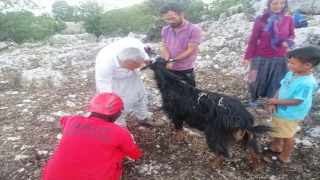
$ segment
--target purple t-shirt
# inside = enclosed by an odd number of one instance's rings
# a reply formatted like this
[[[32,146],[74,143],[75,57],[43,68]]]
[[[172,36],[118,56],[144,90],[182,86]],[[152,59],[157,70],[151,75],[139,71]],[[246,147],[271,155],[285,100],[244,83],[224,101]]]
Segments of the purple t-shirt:
[[[253,57],[260,56],[266,58],[287,56],[287,48],[283,47],[280,42],[278,51],[274,50],[271,45],[271,35],[269,31],[265,32],[263,30],[266,24],[266,22],[261,21],[259,22],[255,22],[253,26],[252,32],[244,58],[245,60],[249,60]],[[290,16],[284,16],[282,20],[278,23],[280,33],[279,35],[279,39],[280,41],[284,39],[285,38],[293,40],[295,37],[294,28],[295,30],[294,22],[293,18]]]
[[[186,21],[186,22],[183,28],[176,32],[174,32],[172,28],[169,25],[164,27],[161,32],[162,36],[162,42],[167,44],[170,54],[170,58],[174,58],[176,57],[188,49],[188,43],[195,43],[200,44],[202,35],[202,31],[200,27]],[[185,70],[194,68],[194,64],[197,57],[198,49],[191,54],[186,58],[178,61],[173,64],[172,69],[173,70]]]

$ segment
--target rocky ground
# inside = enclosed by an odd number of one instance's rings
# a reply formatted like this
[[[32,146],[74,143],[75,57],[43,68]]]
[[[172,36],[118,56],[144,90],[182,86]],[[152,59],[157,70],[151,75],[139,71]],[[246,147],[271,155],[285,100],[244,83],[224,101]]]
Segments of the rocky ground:
[[[320,175],[318,140],[307,136],[306,131],[319,122],[308,117],[302,124],[302,130],[297,134],[297,138],[311,141],[311,146],[306,146],[299,143],[293,153],[291,165],[270,165],[261,160],[263,170],[259,172],[251,172],[250,167],[251,160],[248,153],[236,146],[231,148],[231,156],[218,169],[208,169],[203,165],[215,157],[206,146],[203,134],[193,129],[185,128],[183,141],[179,143],[173,143],[171,139],[173,135],[173,129],[163,112],[159,111],[154,114],[156,118],[166,119],[169,123],[163,128],[146,128],[138,125],[133,117],[128,117],[128,128],[135,138],[136,143],[141,147],[143,156],[137,161],[124,160],[124,168],[123,179],[168,179],[172,180],[199,179],[317,179]],[[73,75],[71,69],[65,69],[65,75],[69,73],[68,80],[62,86],[35,88],[12,87],[1,91],[0,102],[0,131],[0,154],[0,180],[28,179],[32,180],[40,179],[43,166],[51,156],[59,141],[57,137],[61,133],[62,129],[59,123],[59,118],[66,114],[85,114],[87,105],[90,99],[95,93],[93,71],[89,72],[87,81]],[[227,75],[221,70],[227,68],[227,64],[220,63],[218,69],[214,68],[196,69],[198,88],[218,92],[238,98],[245,103],[248,98],[245,82],[245,75]],[[248,107],[248,109],[254,116],[257,124],[266,124],[266,120],[270,118],[265,111],[266,106],[265,100],[261,100],[258,108]],[[149,70],[141,72],[149,92],[156,92],[152,72]],[[259,143],[267,146],[271,139],[265,135],[259,138]]]
[[[62,35],[57,35],[44,42],[18,45],[13,42],[0,42],[0,180],[40,180],[44,164],[50,159],[59,141],[62,130],[59,120],[62,116],[74,114],[87,115],[86,109],[90,99],[95,95],[94,72],[94,59],[99,50],[107,44],[117,39],[97,39],[84,33],[75,23],[70,25],[78,27],[76,31],[65,30]],[[125,159],[124,164],[123,180],[133,180],[138,179],[159,180],[163,179],[176,180],[202,180],[215,179],[220,180],[265,179],[276,180],[291,179],[295,180],[305,179],[314,180],[320,178],[320,158],[319,153],[320,137],[320,90],[315,95],[313,107],[307,118],[301,124],[302,129],[296,135],[296,145],[292,155],[292,163],[287,165],[278,164],[274,165],[268,164],[261,157],[262,170],[254,173],[250,168],[251,160],[248,153],[236,146],[230,148],[231,156],[216,169],[208,169],[203,165],[215,158],[206,145],[203,133],[186,126],[183,132],[183,140],[178,143],[172,143],[173,128],[163,111],[153,113],[155,117],[167,120],[167,125],[162,128],[146,128],[138,125],[134,117],[128,117],[128,128],[135,138],[136,143],[142,148],[142,158],[136,161]],[[247,106],[249,95],[246,88],[247,71],[239,65],[250,33],[251,25],[243,14],[235,14],[218,21],[207,21],[199,24],[204,31],[199,55],[196,66],[196,79],[198,88],[217,92],[240,99]],[[320,16],[310,16],[309,27],[296,30],[296,47],[301,47],[307,45],[314,45],[320,40],[317,33],[319,29]],[[149,105],[158,104],[161,98],[155,84],[151,70],[141,71],[141,76],[147,88],[149,95]],[[254,115],[256,124],[266,124],[270,117],[265,110],[266,106],[266,99],[260,99],[258,107],[247,107],[248,111]],[[263,135],[258,138],[260,146],[268,146],[272,139],[267,135]],[[316,78],[320,79],[320,67],[315,72]],[[155,50],[159,50],[159,44],[151,44]]]

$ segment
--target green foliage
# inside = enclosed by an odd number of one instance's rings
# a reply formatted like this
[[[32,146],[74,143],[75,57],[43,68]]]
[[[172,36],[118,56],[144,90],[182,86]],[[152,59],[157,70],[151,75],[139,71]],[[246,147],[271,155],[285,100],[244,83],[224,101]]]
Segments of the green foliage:
[[[93,34],[97,37],[102,34],[109,36],[121,36],[126,35],[130,32],[139,33],[145,33],[153,24],[155,19],[147,5],[145,3],[141,3],[127,8],[114,9],[109,11],[107,11],[102,14],[91,15],[85,18],[83,25],[86,31],[87,32]]]
[[[48,18],[54,18],[52,14],[50,13],[43,13],[39,15],[39,17]]]
[[[52,6],[52,15],[48,13],[41,14],[38,18],[28,11],[19,11],[7,13],[0,13],[0,40],[12,40],[19,43],[36,40],[40,40],[53,35],[58,32],[66,28],[66,24],[62,21],[82,21],[84,29],[88,32],[98,37],[102,34],[108,36],[122,36],[126,35],[130,32],[139,33],[146,33],[153,28],[159,34],[161,29],[166,23],[163,20],[162,16],[159,12],[159,8],[166,3],[170,1],[176,1],[183,5],[185,17],[189,22],[196,23],[201,22],[201,16],[208,15],[215,17],[219,17],[221,13],[226,11],[229,7],[242,3],[250,1],[248,0],[212,0],[212,3],[207,4],[200,0],[146,0],[142,3],[134,5],[130,7],[110,10],[105,12],[103,5],[94,0],[87,0],[76,6],[69,6],[66,0],[56,0]],[[32,0],[0,0],[0,10],[4,10],[9,8],[14,9],[34,9],[40,7]]]
[[[208,15],[208,11],[205,10],[206,6],[207,7],[205,3],[204,3],[200,0],[180,0],[183,1],[189,1],[184,3],[187,3],[184,8],[185,10],[185,16],[188,21],[193,23],[197,23],[201,22],[201,16],[206,15]]]
[[[201,22],[201,16],[204,15],[210,15],[210,13],[208,10],[208,5],[201,0],[146,0],[146,2],[149,7],[152,11],[155,16],[159,19],[163,16],[158,11],[161,6],[169,2],[174,1],[180,3],[183,7],[185,16],[188,21],[193,23],[197,23]]]
[[[154,19],[148,7],[144,3],[142,4],[135,5],[129,8],[117,9],[108,11],[102,15],[103,18],[101,22],[100,28],[103,30],[103,34],[108,36],[113,35],[126,35],[130,32],[140,33],[147,32],[145,31],[153,25]]]
[[[102,33],[103,35],[103,31],[100,27],[102,20],[102,15],[92,15],[94,16],[85,17],[87,18],[83,19],[83,27],[87,33],[93,34],[94,35],[98,38]]]
[[[72,21],[73,19],[74,8],[73,6],[69,6],[67,2],[64,0],[57,0],[59,1],[55,1],[52,6],[52,12],[55,18],[56,19],[60,19],[64,21]]]
[[[104,5],[100,5],[98,2],[90,0],[88,0],[84,2],[79,3],[81,4],[74,7],[75,11],[74,10],[75,21],[82,21],[86,19],[86,18],[90,18],[95,17],[101,15],[104,11]]]
[[[29,42],[35,40],[41,40],[53,35],[58,32],[66,28],[66,24],[60,20],[56,21],[54,19],[43,17],[35,17],[32,12],[24,11],[19,12],[0,13],[0,41],[11,40],[20,43]]]
[[[27,9],[31,9],[29,10],[35,9],[39,9],[40,7],[37,3],[32,0],[0,0],[0,11],[11,9],[9,10],[14,11],[21,11]]]
[[[83,2],[79,5],[75,7],[75,21],[81,21],[83,22],[83,26],[86,31],[87,32],[92,34],[98,37],[103,33],[101,29],[100,31],[100,26],[102,18],[102,15],[104,10],[104,6],[102,5],[101,5],[95,1],[87,0],[89,1]]]
[[[212,1],[209,5],[209,9],[211,10],[210,15],[215,18],[219,18],[221,13],[222,13],[226,12],[228,8],[242,3],[242,1],[238,0],[216,0]]]

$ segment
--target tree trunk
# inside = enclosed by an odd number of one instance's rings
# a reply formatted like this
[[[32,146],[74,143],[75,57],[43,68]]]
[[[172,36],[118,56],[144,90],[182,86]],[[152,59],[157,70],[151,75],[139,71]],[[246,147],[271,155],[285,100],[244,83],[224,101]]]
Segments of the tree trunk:
[[[249,20],[249,21],[253,22],[251,21],[255,21],[253,20],[255,19],[253,15],[248,12],[248,10],[246,0],[242,0],[243,7],[243,11],[245,15]]]

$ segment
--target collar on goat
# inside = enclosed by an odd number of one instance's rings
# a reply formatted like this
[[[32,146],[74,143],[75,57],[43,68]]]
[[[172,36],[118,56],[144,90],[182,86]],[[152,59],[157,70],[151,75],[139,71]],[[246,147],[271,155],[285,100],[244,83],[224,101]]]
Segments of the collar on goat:
[[[144,70],[148,68],[152,68],[157,66],[160,65],[164,67],[165,67],[165,64],[169,63],[173,63],[177,61],[177,60],[172,59],[166,60],[163,58],[159,57],[154,60],[152,61],[151,62],[150,64],[145,66],[140,69],[143,70]]]

